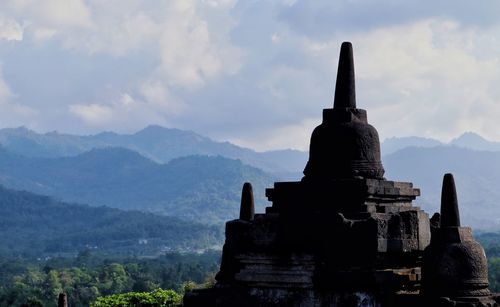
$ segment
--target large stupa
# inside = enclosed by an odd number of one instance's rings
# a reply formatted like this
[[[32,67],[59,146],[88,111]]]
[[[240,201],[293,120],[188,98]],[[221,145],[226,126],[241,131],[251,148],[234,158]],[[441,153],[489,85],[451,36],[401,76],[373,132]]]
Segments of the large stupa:
[[[378,134],[375,128],[368,124],[367,112],[356,106],[354,65],[351,43],[345,42],[341,48],[333,108],[323,109],[323,122],[312,132],[309,156],[302,180],[295,182],[277,182],[265,192],[272,205],[262,214],[255,214],[251,185],[247,183],[243,187],[240,218],[226,223],[226,239],[216,285],[212,288],[196,290],[187,294],[184,300],[184,307],[236,307],[259,306],[287,307],[368,306],[498,306],[488,289],[486,257],[480,245],[473,240],[470,228],[460,227],[457,201],[452,175],[445,175],[440,219],[438,213],[431,221],[427,213],[411,203],[421,192],[410,183],[385,180]]]

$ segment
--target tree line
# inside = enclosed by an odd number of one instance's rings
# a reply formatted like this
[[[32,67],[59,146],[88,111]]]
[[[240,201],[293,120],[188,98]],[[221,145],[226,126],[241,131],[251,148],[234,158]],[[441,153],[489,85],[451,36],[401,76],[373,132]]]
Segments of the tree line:
[[[74,259],[57,258],[39,262],[23,260],[11,260],[3,259],[0,263],[0,306],[55,306],[59,293],[66,293],[71,306],[109,306],[106,302],[145,298],[150,299],[157,297],[175,302],[179,299],[185,288],[191,288],[198,284],[212,284],[214,275],[218,269],[219,265],[220,252],[211,251],[200,254],[190,254],[170,253],[154,259],[124,258],[105,259],[88,251],[83,251]],[[157,289],[169,289],[173,291],[166,292]],[[130,293],[126,296],[115,296],[124,293]]]

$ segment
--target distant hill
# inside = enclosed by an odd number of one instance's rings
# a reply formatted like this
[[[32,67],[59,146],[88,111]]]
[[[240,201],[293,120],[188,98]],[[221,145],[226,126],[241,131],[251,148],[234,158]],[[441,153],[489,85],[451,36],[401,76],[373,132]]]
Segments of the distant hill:
[[[439,211],[442,179],[444,173],[451,172],[455,175],[462,219],[465,225],[473,226],[478,229],[500,229],[500,205],[498,201],[500,197],[500,152],[477,151],[453,146],[440,146],[430,148],[414,147],[406,148],[384,157],[383,162],[386,172],[386,176],[389,180],[410,181],[421,189],[422,196],[417,199],[416,203],[420,205],[431,214]]]
[[[245,165],[240,161],[220,157],[192,156],[175,159],[166,164],[159,164],[143,157],[136,152],[121,148],[104,148],[92,150],[74,157],[54,158],[28,158],[10,153],[4,149],[0,149],[0,183],[7,187],[55,197],[68,202],[86,203],[97,206],[103,205],[123,209],[133,209],[180,217],[186,220],[220,224],[229,219],[235,218],[239,212],[239,206],[242,184],[247,181],[251,182],[254,186],[258,211],[267,205],[264,199],[264,190],[272,184],[274,178],[259,169]]]
[[[437,140],[430,138],[426,138],[413,136],[409,137],[394,137],[386,139],[382,142],[381,147],[382,154],[385,155],[391,154],[399,150],[409,147],[419,147],[426,148],[440,146],[454,146],[482,151],[500,151],[500,142],[490,141],[475,133],[471,132],[467,132],[453,139],[448,143],[443,143]]]
[[[59,202],[51,198],[30,193],[10,190],[0,186],[0,255],[7,256],[38,257],[73,254],[86,249],[91,249],[98,253],[118,255],[151,255],[158,254],[167,250],[194,250],[210,248],[221,245],[223,241],[223,232],[221,226],[209,226],[183,221],[176,218],[156,215],[134,211],[125,211],[103,207],[93,207]]]
[[[301,172],[307,160],[307,153],[295,150],[284,150],[264,152],[256,152],[250,149],[237,146],[228,142],[217,142],[193,132],[156,126],[149,126],[135,134],[119,134],[112,132],[105,132],[94,135],[84,136],[65,134],[54,132],[40,134],[23,127],[14,129],[10,128],[0,130],[0,144],[11,152],[30,157],[37,157],[52,158],[74,156],[96,148],[115,147],[123,147],[137,152],[153,161],[166,163],[176,158],[191,155],[223,156],[229,158],[241,160],[245,163],[254,166],[281,176],[289,176]]]
[[[472,132],[466,132],[457,138],[453,139],[449,144],[452,145],[475,150],[486,151],[500,151],[500,142],[489,141],[477,134]]]
[[[386,155],[391,154],[397,151],[407,147],[432,147],[439,146],[444,144],[437,140],[429,138],[425,138],[421,137],[412,136],[410,137],[395,137],[389,138],[384,140],[381,145],[381,149],[382,155]]]

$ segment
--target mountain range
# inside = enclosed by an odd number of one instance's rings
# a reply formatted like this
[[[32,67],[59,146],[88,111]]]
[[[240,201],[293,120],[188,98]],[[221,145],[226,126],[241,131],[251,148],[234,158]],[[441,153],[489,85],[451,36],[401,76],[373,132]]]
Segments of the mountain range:
[[[233,159],[238,159],[245,163],[259,168],[265,171],[282,177],[301,172],[307,160],[307,153],[289,149],[275,151],[257,152],[250,149],[237,146],[228,142],[218,142],[194,132],[157,126],[149,126],[133,134],[119,134],[112,132],[104,132],[94,135],[82,136],[52,132],[41,134],[23,127],[0,129],[0,144],[10,151],[28,157],[54,158],[74,156],[96,148],[117,147],[125,148],[136,152],[147,158],[159,163],[167,163],[173,159],[189,155],[222,156]]]
[[[453,146],[475,150],[484,151],[500,151],[500,142],[490,141],[473,132],[466,132],[447,143],[444,143],[438,140],[430,138],[417,137],[413,136],[409,137],[394,137],[385,139],[381,146],[382,155],[387,155],[408,147],[416,147],[427,148],[439,146]]]
[[[0,129],[0,183],[9,188],[51,196],[66,202],[86,203],[93,206],[107,206],[130,210],[141,210],[209,224],[220,224],[237,216],[242,182],[249,181],[253,183],[258,213],[268,204],[264,196],[264,188],[272,186],[273,181],[286,179],[299,180],[307,157],[307,152],[291,151],[257,152],[225,142],[217,142],[192,132],[151,126],[133,134],[119,134],[106,132],[90,136],[79,136],[55,133],[38,134],[25,128]],[[500,143],[488,141],[475,133],[466,133],[446,144],[433,139],[415,137],[386,139],[382,144],[383,162],[388,180],[411,181],[423,192],[416,202],[431,213],[439,210],[439,201],[442,176],[447,172],[455,173],[461,206],[463,221],[473,226],[483,228],[500,228],[500,207],[494,203],[500,198],[500,191],[496,188],[500,172]],[[269,166],[260,168],[262,161]],[[279,166],[273,165],[273,161],[280,161]]]
[[[120,134],[113,132],[103,132],[93,135],[80,135],[64,134],[56,132],[38,133],[25,127],[0,129],[0,145],[12,152],[28,157],[54,158],[75,156],[96,148],[117,147],[125,148],[134,151],[151,160],[160,163],[166,163],[176,158],[191,155],[221,156],[240,160],[244,163],[259,168],[280,178],[293,179],[300,177],[308,157],[308,152],[289,149],[259,152],[232,144],[228,142],[219,142],[191,131],[163,127],[155,125],[151,125],[135,133],[129,134]],[[456,146],[475,150],[500,151],[500,142],[489,141],[474,132],[467,132],[447,143],[435,139],[412,136],[408,137],[393,137],[385,139],[381,144],[382,155],[387,155],[408,147],[422,147],[426,148],[438,146]]]

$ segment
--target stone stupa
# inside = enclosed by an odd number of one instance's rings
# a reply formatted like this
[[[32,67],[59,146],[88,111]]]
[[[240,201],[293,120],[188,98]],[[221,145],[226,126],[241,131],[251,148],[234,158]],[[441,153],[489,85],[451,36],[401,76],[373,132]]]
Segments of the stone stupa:
[[[466,302],[496,304],[488,291],[484,253],[477,265],[460,265],[468,253],[479,253],[482,249],[472,238],[469,228],[461,228],[453,218],[446,220],[444,212],[441,224],[433,225],[432,238],[429,215],[411,203],[421,192],[410,183],[386,180],[381,159],[379,138],[376,129],[368,123],[366,110],[358,109],[356,103],[352,43],[344,42],[341,48],[333,108],[323,110],[323,122],[312,132],[309,156],[302,180],[295,182],[276,182],[272,188],[266,190],[266,196],[273,204],[262,214],[255,214],[251,185],[246,183],[243,188],[240,218],[226,223],[226,239],[216,285],[212,288],[195,290],[185,295],[184,307],[236,307],[259,306],[287,307],[366,306],[435,306],[439,304],[454,304],[454,297],[481,297]],[[458,277],[469,278],[466,282],[451,286],[442,284],[455,277],[438,270],[443,264],[442,255],[449,257],[463,257],[448,266],[452,269],[474,269],[479,271],[470,274],[460,273]],[[468,284],[478,291],[463,290]],[[422,266],[427,277],[422,282]],[[455,306],[484,306],[475,304]],[[454,251],[446,254],[450,247]]]

